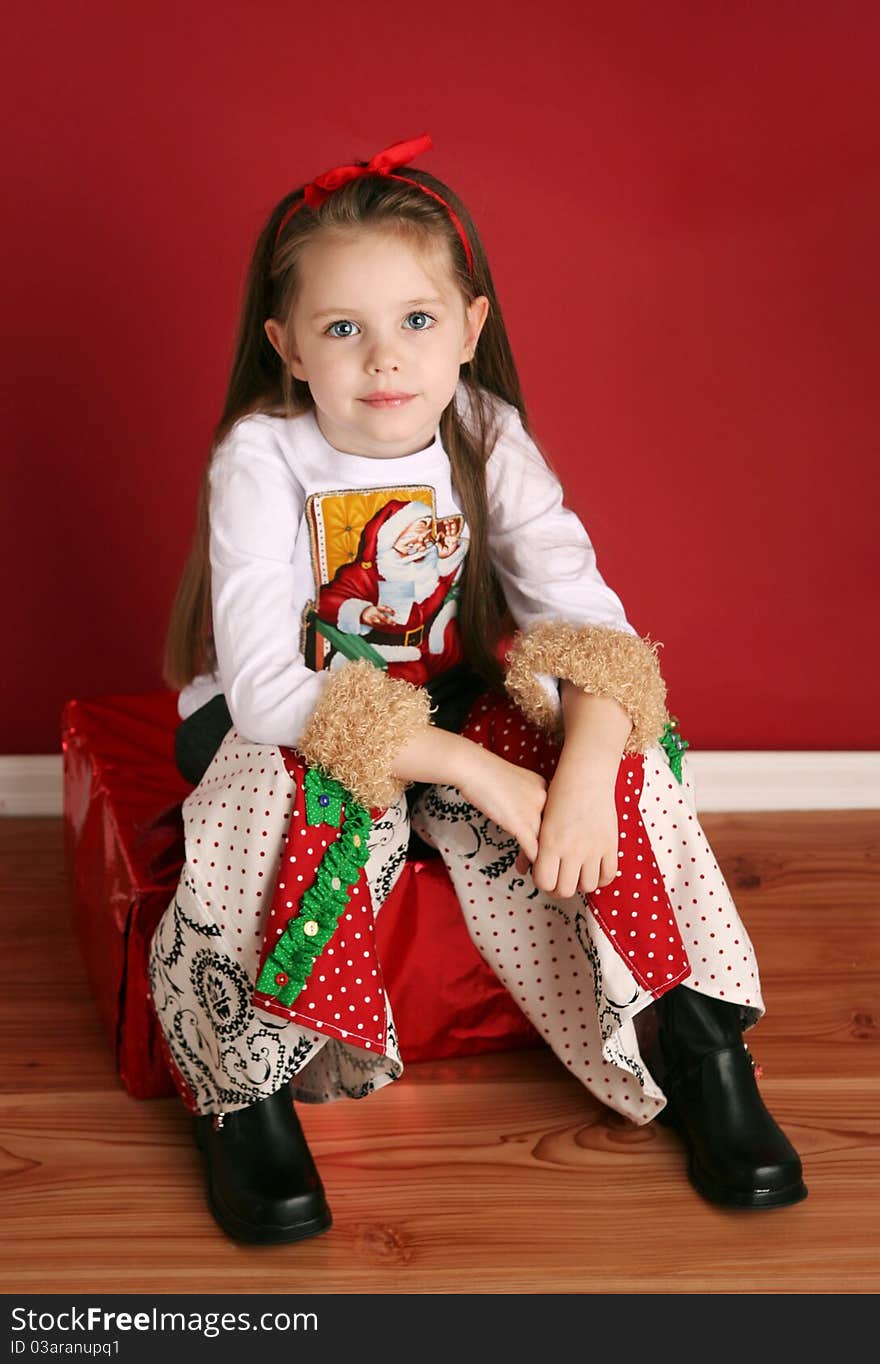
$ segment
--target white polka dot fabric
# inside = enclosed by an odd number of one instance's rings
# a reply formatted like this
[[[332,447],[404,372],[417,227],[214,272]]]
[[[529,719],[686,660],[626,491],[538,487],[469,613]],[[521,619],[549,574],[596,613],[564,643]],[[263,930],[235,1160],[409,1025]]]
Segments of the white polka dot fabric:
[[[663,749],[651,748],[644,758],[644,787],[639,798],[639,807],[691,967],[686,986],[705,994],[739,1003],[745,1028],[752,1027],[765,1012],[756,957],[725,880],[698,819],[692,773],[686,753],[682,763],[683,782],[680,786],[672,775]]]

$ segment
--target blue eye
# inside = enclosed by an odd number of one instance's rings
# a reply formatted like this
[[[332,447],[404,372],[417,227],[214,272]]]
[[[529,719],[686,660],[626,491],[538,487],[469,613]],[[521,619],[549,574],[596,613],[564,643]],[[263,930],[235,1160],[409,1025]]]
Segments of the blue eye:
[[[330,325],[327,329],[327,334],[340,335],[332,330],[337,327],[351,327],[356,325],[347,320],[340,320]],[[350,332],[344,335],[347,336],[352,334]]]
[[[431,315],[420,311],[409,313],[408,318],[424,318],[432,321],[436,320]],[[431,328],[424,326],[412,328],[415,330],[426,330]]]

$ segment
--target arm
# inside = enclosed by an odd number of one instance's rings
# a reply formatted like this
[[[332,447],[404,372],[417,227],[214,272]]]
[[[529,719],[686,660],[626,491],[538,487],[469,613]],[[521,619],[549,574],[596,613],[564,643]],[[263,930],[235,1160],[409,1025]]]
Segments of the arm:
[[[254,417],[247,417],[235,425],[216,450],[210,467],[209,542],[213,631],[219,675],[234,726],[246,740],[295,746],[308,716],[320,698],[330,678],[307,667],[299,649],[300,619],[293,560],[304,501],[303,492],[275,441],[269,425]]]
[[[565,728],[563,747],[548,791],[540,827],[538,853],[531,868],[536,887],[564,899],[579,891],[589,893],[610,883],[616,877],[618,860],[618,828],[615,797],[616,780],[624,745],[634,725],[621,704],[612,698],[592,695],[564,679],[560,695]],[[521,851],[515,865],[524,873],[529,861]]]
[[[614,786],[624,746],[633,729],[633,722],[620,703],[611,697],[600,697],[582,690],[564,678],[561,685],[561,699],[565,736],[552,784],[575,789],[587,782]]]
[[[461,789],[475,752],[484,752],[468,738],[431,725],[410,734],[392,759],[392,769],[395,777],[402,780],[455,785]]]
[[[516,410],[509,407],[486,471],[490,513],[490,555],[519,631],[507,658],[505,688],[532,722],[561,741],[563,745],[544,808],[533,874],[537,888],[562,896],[591,891],[613,879],[617,869],[617,827],[614,792],[622,752],[642,752],[658,740],[666,723],[665,687],[656,656],[658,645],[640,637],[627,619],[621,601],[600,575],[590,537],[578,516],[564,505],[561,484],[524,428]],[[525,871],[525,856],[521,853],[516,866]]]
[[[531,862],[537,855],[541,815],[546,799],[546,781],[540,774],[510,762],[473,741],[455,733],[432,728],[410,737],[393,759],[393,771],[401,777],[456,786],[464,798],[515,837],[525,858]]]
[[[489,516],[489,553],[518,630],[507,660],[505,688],[532,722],[561,740],[564,732],[559,680],[569,680],[582,690],[618,701],[634,723],[625,740],[627,752],[643,751],[658,740],[666,723],[665,690],[656,655],[659,644],[640,637],[627,618],[620,598],[602,578],[588,532],[576,513],[564,504],[562,486],[522,424],[516,408],[506,404],[497,440],[486,469]]]

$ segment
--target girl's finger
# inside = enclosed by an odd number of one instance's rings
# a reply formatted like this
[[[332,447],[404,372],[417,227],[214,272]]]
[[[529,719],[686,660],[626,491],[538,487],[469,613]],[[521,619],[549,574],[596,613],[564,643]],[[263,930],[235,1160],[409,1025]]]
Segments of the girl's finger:
[[[617,850],[615,849],[613,854],[604,855],[601,861],[599,885],[604,887],[610,884],[616,877],[618,869],[618,863]]]
[[[533,866],[532,871],[536,885],[550,894],[556,893],[553,889],[558,883],[560,868],[560,859],[556,856],[539,849],[538,854]]]
[[[533,865],[539,854],[539,845],[538,828],[530,834],[528,838],[521,842],[521,848],[529,863]]]
[[[560,898],[569,898],[576,893],[582,869],[581,862],[570,859],[561,863],[555,894]]]
[[[591,894],[598,888],[599,880],[600,864],[598,860],[591,861],[583,863],[578,883],[578,888],[582,893]]]

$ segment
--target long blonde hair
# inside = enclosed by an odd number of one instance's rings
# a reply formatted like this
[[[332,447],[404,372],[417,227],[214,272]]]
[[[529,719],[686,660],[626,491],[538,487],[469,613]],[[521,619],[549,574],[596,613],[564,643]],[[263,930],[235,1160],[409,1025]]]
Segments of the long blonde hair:
[[[462,242],[446,210],[431,196],[410,185],[379,175],[367,174],[349,181],[313,210],[306,204],[293,215],[276,247],[276,232],[285,212],[305,195],[301,186],[276,204],[260,233],[249,266],[227,394],[200,483],[193,540],[171,610],[162,666],[163,677],[170,688],[181,689],[198,675],[216,669],[211,613],[209,472],[215,450],[239,417],[256,411],[293,418],[315,406],[308,385],[293,376],[268,339],[263,325],[269,317],[288,327],[301,280],[300,258],[305,244],[324,231],[356,233],[360,228],[393,231],[422,249],[446,243],[452,274],[466,305],[482,294],[491,304],[473,359],[460,368],[470,398],[471,420],[465,427],[452,400],[440,417],[440,435],[471,536],[457,611],[466,660],[489,686],[502,686],[504,673],[497,656],[498,642],[513,626],[500,584],[489,560],[485,466],[497,438],[496,414],[488,394],[494,394],[517,409],[525,429],[531,435],[518,376],[482,242],[465,206],[451,188],[428,173],[407,166],[406,176],[436,191],[453,207],[464,227],[473,254],[473,276],[469,272]]]

